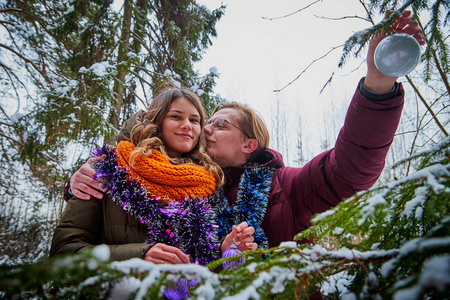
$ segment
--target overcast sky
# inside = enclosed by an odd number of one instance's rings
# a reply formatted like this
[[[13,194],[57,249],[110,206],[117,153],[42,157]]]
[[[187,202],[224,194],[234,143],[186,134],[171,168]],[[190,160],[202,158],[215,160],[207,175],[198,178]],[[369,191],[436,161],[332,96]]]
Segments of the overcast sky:
[[[293,13],[315,1],[289,0],[203,0],[198,1],[211,9],[219,7],[221,2],[226,5],[225,14],[216,26],[219,37],[213,39],[213,44],[207,51],[198,67],[203,74],[211,67],[216,66],[220,75],[216,92],[227,99],[246,103],[261,113],[272,132],[277,96],[287,114],[290,134],[295,136],[296,116],[300,114],[310,132],[304,134],[317,146],[324,137],[320,132],[322,117],[328,109],[337,110],[334,106],[339,107],[348,104],[360,78],[366,71],[364,60],[366,52],[360,58],[352,58],[344,69],[338,69],[337,65],[343,48],[336,49],[326,58],[312,65],[299,79],[277,94],[274,90],[282,88],[298,76],[312,62],[327,53],[334,47],[341,45],[355,32],[367,28],[370,24],[360,19],[350,18],[343,20],[330,20],[325,18],[340,18],[344,16],[365,16],[362,6],[355,0],[323,0],[297,13]],[[321,90],[334,71],[332,84],[320,95]],[[312,134],[313,127],[318,132]],[[351,72],[361,64],[357,71]],[[289,14],[293,15],[286,17],[278,18]],[[290,164],[293,156],[286,163]],[[264,18],[277,18],[270,20]]]

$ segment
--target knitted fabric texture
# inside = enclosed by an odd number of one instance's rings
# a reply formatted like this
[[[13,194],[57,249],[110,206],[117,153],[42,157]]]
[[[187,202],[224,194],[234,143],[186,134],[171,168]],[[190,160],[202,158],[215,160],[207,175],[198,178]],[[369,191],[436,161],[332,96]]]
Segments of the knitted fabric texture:
[[[216,186],[216,181],[212,173],[199,166],[187,165],[174,165],[159,151],[152,149],[152,153],[149,158],[141,154],[137,155],[132,167],[129,163],[131,153],[135,150],[134,144],[128,141],[121,141],[117,147],[117,164],[121,167],[126,167],[128,176],[146,187],[149,194],[152,198],[159,198],[163,201],[171,202],[178,201],[193,196],[204,198],[213,194]]]

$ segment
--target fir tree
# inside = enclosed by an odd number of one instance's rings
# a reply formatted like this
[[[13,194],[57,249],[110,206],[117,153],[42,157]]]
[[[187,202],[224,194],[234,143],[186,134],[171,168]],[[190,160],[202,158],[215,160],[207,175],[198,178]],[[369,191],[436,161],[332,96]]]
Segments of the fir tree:
[[[105,143],[113,143],[120,125],[140,107],[145,108],[155,93],[168,84],[192,88],[204,101],[209,110],[222,100],[212,94],[218,72],[212,72],[203,76],[194,69],[194,62],[201,60],[203,53],[216,35],[215,24],[224,14],[224,5],[212,11],[192,0],[155,1],[139,0],[125,0],[122,7],[115,7],[116,2],[99,0],[89,1],[83,0],[65,1],[35,0],[29,1],[11,0],[0,2],[1,25],[4,29],[6,39],[0,43],[0,74],[1,82],[0,137],[2,147],[0,161],[6,166],[0,171],[2,177],[0,193],[4,195],[2,201],[10,210],[2,211],[2,232],[13,241],[17,239],[13,233],[20,217],[12,211],[23,205],[28,214],[41,214],[41,208],[31,210],[32,206],[48,206],[52,208],[51,216],[43,216],[49,224],[50,233],[61,212],[62,203],[62,192],[69,176],[87,159],[93,146]],[[23,192],[22,182],[27,182],[30,194]],[[23,253],[18,253],[2,250],[10,254],[24,257]],[[1,249],[18,248],[9,243]],[[26,202],[20,199],[33,199]]]

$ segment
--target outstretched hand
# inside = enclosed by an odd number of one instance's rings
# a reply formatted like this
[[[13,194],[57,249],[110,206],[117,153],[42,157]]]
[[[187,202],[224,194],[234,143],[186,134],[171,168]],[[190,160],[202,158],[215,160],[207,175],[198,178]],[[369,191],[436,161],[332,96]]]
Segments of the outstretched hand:
[[[254,227],[249,226],[247,222],[243,222],[237,226],[233,224],[232,232],[227,235],[223,241],[221,247],[221,251],[222,253],[230,248],[233,243],[234,238],[235,246],[242,252],[249,250],[254,250],[259,246],[254,242],[253,234],[255,231]]]
[[[99,182],[94,179],[95,170],[91,166],[91,164],[96,162],[107,157],[104,155],[100,157],[93,157],[89,159],[86,163],[82,165],[80,169],[75,172],[72,176],[70,180],[70,185],[72,193],[78,198],[85,200],[89,200],[91,196],[101,199],[103,197],[102,188]]]
[[[367,60],[367,67],[368,69],[366,78],[364,82],[365,87],[374,93],[383,94],[390,92],[392,90],[394,83],[398,78],[389,77],[380,72],[376,67],[374,61],[374,52],[380,41],[392,33],[387,33],[385,34],[379,34],[374,36],[371,40],[369,46]],[[419,42],[420,46],[425,44],[425,37],[418,23],[412,19],[411,11],[405,11],[401,17],[395,21],[391,28],[391,30],[397,33],[405,33],[414,37]]]

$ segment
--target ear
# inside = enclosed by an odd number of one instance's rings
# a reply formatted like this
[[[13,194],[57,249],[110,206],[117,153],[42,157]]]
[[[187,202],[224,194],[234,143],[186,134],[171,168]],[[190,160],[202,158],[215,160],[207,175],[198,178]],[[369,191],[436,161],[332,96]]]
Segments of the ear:
[[[255,139],[248,139],[245,144],[244,143],[242,150],[243,148],[243,153],[249,154],[254,152],[257,149],[258,145],[258,141]]]

